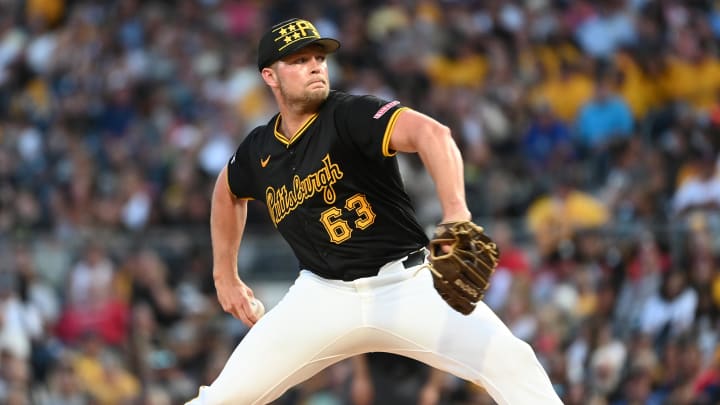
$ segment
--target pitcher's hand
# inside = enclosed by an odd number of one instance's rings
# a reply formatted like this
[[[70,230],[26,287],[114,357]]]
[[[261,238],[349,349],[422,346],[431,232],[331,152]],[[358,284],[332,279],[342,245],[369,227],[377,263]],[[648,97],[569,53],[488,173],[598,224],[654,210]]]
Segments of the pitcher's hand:
[[[229,313],[249,327],[251,327],[258,321],[258,317],[254,312],[251,303],[254,298],[253,291],[236,275],[233,277],[228,277],[215,280],[215,285],[219,302],[225,312]]]

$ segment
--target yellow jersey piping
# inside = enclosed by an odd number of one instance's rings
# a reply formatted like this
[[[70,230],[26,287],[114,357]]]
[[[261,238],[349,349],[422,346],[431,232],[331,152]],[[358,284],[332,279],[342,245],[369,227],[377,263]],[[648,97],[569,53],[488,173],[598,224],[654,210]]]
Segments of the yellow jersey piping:
[[[319,115],[319,113],[315,113],[297,130],[289,140],[284,137],[278,130],[279,125],[281,117],[279,113],[275,121],[274,130],[275,139],[276,138],[287,147],[296,141],[315,120]]]
[[[229,183],[229,179],[227,171],[224,173],[226,174],[225,179],[225,184],[228,191],[234,199],[239,200],[254,200],[254,198],[250,197],[238,197],[232,190]]]
[[[397,151],[390,151],[390,140],[396,121],[398,117],[399,113],[409,108],[407,107],[402,107],[393,112],[387,125],[384,135],[382,143],[382,150],[383,156],[388,157],[395,156],[397,153]]]

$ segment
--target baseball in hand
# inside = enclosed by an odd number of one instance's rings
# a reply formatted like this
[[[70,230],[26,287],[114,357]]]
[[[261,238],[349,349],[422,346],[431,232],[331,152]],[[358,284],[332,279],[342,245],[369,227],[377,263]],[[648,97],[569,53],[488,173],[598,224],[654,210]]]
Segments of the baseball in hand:
[[[255,314],[258,319],[262,317],[263,316],[265,312],[265,308],[263,304],[259,299],[255,298],[251,301],[251,306],[254,314]]]

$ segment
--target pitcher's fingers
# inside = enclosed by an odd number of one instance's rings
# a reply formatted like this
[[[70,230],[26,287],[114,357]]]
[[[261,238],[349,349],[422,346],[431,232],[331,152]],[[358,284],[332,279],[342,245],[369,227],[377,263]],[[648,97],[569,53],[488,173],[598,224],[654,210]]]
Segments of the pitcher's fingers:
[[[252,327],[257,321],[257,320],[250,306],[244,306],[243,309],[243,321],[247,326]]]
[[[244,322],[243,318],[244,314],[244,312],[241,305],[236,304],[232,304],[230,308],[227,312],[229,313],[235,318]]]
[[[238,318],[246,325],[251,328],[257,322],[257,318],[249,305],[244,305],[240,307],[239,306],[238,311],[240,315]]]

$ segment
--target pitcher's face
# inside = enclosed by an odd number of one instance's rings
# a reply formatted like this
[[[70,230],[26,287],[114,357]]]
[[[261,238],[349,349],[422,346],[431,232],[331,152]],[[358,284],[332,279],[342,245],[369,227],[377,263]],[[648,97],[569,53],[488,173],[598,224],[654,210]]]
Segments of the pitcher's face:
[[[326,53],[321,46],[310,45],[282,59],[274,64],[273,69],[276,75],[277,84],[281,95],[287,105],[301,105],[308,111],[316,109],[327,97],[330,91],[329,80],[326,58]]]

